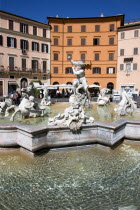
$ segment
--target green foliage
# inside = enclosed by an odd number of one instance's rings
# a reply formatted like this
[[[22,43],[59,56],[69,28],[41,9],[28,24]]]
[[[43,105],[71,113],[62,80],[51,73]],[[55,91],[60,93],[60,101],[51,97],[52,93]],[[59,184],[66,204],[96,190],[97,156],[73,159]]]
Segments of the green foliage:
[[[39,90],[35,88],[34,87],[35,97],[35,98],[39,98],[40,94],[40,90]],[[43,83],[39,80],[34,80],[30,82],[29,85],[33,85],[34,82],[36,82],[40,84],[41,86],[42,84]]]

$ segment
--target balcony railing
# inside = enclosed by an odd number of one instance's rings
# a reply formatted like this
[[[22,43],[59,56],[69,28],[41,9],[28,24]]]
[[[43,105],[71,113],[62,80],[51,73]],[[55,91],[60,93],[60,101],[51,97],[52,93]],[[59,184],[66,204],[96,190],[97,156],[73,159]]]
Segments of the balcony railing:
[[[36,73],[44,74],[48,74],[51,72],[48,70],[43,69],[39,69],[25,68],[21,68],[14,66],[8,66],[6,70],[2,65],[0,68],[0,71],[5,72],[22,73],[22,72],[25,73],[33,73],[38,74]]]

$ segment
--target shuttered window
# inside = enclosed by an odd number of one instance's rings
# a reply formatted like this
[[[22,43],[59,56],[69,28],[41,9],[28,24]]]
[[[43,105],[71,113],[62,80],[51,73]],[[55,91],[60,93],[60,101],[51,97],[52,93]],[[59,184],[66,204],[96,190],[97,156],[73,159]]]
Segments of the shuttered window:
[[[46,37],[46,29],[43,29],[43,37],[47,38]]]
[[[4,36],[0,35],[0,46],[3,46],[3,37]]]
[[[101,68],[99,67],[94,67],[92,71],[93,74],[101,74]]]
[[[35,26],[33,26],[33,35],[37,35],[37,27]]]
[[[35,71],[37,71],[38,67],[38,60],[32,60],[32,69]]]
[[[12,71],[14,70],[14,57],[9,57],[9,70]]]
[[[42,52],[47,53],[48,53],[48,45],[46,44],[42,44]]]
[[[115,74],[115,67],[108,67],[107,70],[107,74]]]
[[[9,30],[13,30],[13,20],[9,20]]]
[[[17,46],[17,42],[16,38],[11,37],[7,37],[7,47],[11,47],[16,48]]]
[[[58,45],[58,38],[54,38],[54,45]]]
[[[39,51],[39,43],[35,42],[32,42],[32,51]]]
[[[114,31],[114,24],[110,24],[110,28],[109,29],[110,31]]]
[[[22,61],[22,71],[26,71],[26,59],[23,58]]]
[[[58,53],[54,53],[54,60],[58,60]]]
[[[28,33],[28,24],[22,23],[20,23],[20,32],[24,33]]]
[[[28,47],[29,45],[27,40],[22,40],[21,38],[20,43],[20,47],[23,51],[24,48],[24,50],[28,50]]]

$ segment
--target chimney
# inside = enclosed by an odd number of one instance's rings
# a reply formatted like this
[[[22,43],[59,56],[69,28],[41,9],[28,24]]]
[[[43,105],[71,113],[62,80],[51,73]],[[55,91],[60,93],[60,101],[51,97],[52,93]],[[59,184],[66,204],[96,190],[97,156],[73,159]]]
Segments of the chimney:
[[[56,18],[59,18],[59,16],[60,15],[56,14]]]

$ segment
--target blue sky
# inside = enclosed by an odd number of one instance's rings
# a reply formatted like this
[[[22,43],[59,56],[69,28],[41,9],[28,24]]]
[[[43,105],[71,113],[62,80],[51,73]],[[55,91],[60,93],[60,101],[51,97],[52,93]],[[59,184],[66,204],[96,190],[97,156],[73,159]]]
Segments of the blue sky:
[[[102,13],[106,16],[110,16],[120,14],[125,14],[125,21],[128,21],[138,19],[140,20],[140,0],[95,0],[61,0],[42,0],[38,1],[34,0],[0,0],[0,9],[5,11],[19,15],[24,17],[43,22],[47,22],[46,18],[47,16],[51,16],[55,17],[57,13],[60,17],[97,17]]]

